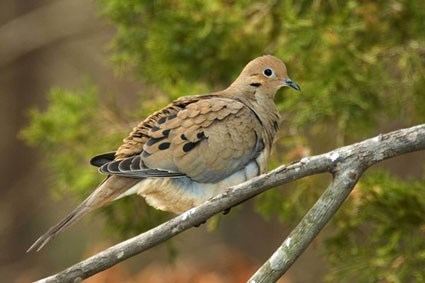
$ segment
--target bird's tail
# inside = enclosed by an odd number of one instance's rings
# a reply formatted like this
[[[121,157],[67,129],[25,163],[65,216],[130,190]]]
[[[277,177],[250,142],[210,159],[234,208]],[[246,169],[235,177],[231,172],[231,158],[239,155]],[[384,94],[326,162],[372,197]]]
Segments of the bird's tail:
[[[37,239],[27,251],[28,252],[35,250],[39,251],[52,239],[58,234],[88,213],[111,202],[135,185],[139,180],[123,177],[111,176],[106,178],[102,184],[79,205],[57,224],[50,228],[47,232]]]

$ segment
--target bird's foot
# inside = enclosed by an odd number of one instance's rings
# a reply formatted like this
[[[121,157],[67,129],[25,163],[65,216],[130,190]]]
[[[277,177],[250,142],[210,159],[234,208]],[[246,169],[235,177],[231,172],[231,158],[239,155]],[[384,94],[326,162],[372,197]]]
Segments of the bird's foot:
[[[204,224],[208,221],[205,220],[203,221],[198,224],[194,225],[194,227],[198,228],[199,227],[203,224]]]

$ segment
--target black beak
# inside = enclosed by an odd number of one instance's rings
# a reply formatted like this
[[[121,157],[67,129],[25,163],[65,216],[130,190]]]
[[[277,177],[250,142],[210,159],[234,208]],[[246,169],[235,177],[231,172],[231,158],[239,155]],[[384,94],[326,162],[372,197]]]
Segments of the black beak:
[[[297,91],[301,91],[301,89],[299,85],[295,82],[288,78],[287,77],[284,81],[284,85],[285,85],[294,89]]]

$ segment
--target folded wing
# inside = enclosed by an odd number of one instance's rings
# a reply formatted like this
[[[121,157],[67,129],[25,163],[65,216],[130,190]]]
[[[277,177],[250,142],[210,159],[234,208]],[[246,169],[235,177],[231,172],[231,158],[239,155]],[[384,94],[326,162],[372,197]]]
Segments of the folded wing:
[[[221,180],[246,166],[251,160],[255,159],[263,149],[264,145],[261,134],[261,125],[254,113],[242,103],[233,99],[213,96],[204,97],[200,96],[190,100],[178,101],[161,111],[156,113],[149,117],[137,127],[132,132],[115,154],[115,160],[101,164],[100,171],[105,174],[136,178],[157,177],[177,177],[186,176],[197,182],[212,183]],[[105,157],[100,156],[98,160],[105,161]]]

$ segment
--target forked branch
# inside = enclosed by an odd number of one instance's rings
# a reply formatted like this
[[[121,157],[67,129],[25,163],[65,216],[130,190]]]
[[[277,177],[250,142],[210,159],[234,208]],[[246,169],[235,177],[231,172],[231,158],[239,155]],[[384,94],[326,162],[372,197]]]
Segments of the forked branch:
[[[54,275],[38,281],[39,282],[75,282],[91,276],[112,266],[126,259],[149,249],[229,208],[247,200],[275,186],[290,182],[311,175],[327,172],[334,174],[334,179],[332,183],[289,236],[266,263],[258,270],[250,280],[250,282],[274,282],[286,271],[331,218],[348,195],[362,174],[368,167],[386,159],[407,153],[425,149],[425,124],[399,130],[385,134],[354,144],[336,149],[325,154],[304,158],[300,161],[287,166],[281,166],[272,171],[237,186],[232,187],[226,192],[148,231],[109,248]]]
[[[332,217],[352,190],[357,182],[363,171],[360,164],[348,164],[351,166],[336,173],[332,182],[315,204],[307,213],[296,227],[272,255],[249,280],[248,283],[273,282],[278,280],[290,267],[308,246]]]

